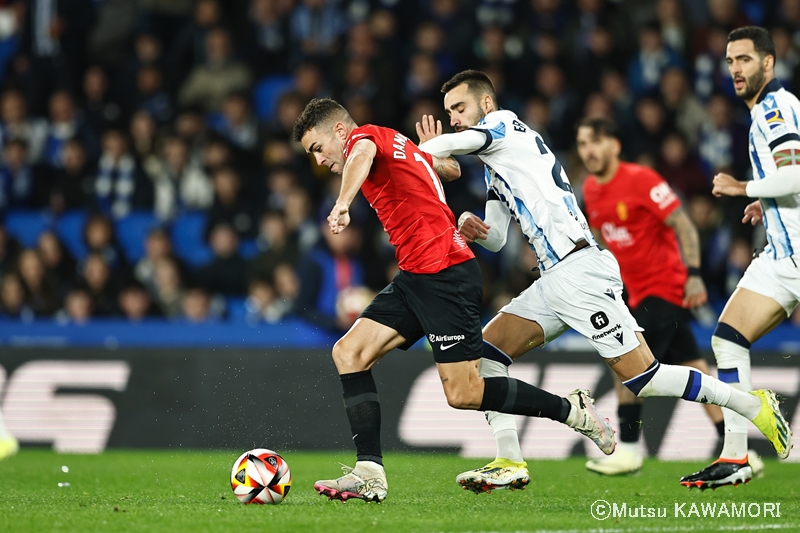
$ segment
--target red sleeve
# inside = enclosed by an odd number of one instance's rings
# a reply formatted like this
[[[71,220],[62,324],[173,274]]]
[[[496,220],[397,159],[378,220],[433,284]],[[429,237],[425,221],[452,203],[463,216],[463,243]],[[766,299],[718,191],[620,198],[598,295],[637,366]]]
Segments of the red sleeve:
[[[372,141],[376,146],[379,153],[382,151],[381,133],[374,125],[363,125],[353,130],[345,144],[344,152],[345,158],[349,157],[350,152],[355,144],[359,141],[365,139]]]
[[[681,206],[680,200],[665,180],[657,173],[651,169],[643,168],[633,181],[636,185],[636,194],[645,208],[662,221],[666,220],[675,210]]]

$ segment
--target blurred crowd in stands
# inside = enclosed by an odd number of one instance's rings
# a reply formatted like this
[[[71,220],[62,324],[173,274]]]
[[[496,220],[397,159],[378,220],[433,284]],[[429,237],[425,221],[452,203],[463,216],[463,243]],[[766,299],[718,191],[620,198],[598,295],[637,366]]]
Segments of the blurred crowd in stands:
[[[125,317],[132,321],[155,317],[196,322],[229,320],[276,323],[292,315],[333,330],[347,328],[367,301],[391,279],[396,268],[393,250],[363,197],[353,207],[354,224],[340,236],[331,236],[324,221],[339,189],[339,179],[310,160],[290,138],[293,123],[311,97],[332,96],[348,108],[356,122],[392,126],[416,141],[414,123],[424,114],[443,116],[440,85],[461,68],[485,70],[497,85],[501,107],[513,110],[557,152],[577,193],[586,174],[574,150],[574,124],[586,115],[610,116],[621,126],[624,158],[656,168],[681,196],[702,237],[704,275],[714,306],[723,304],[764,239],[763,230],[739,223],[746,200],[712,198],[711,177],[722,170],[742,180],[750,175],[747,138],[750,116],[734,94],[724,59],[728,31],[753,23],[770,28],[777,49],[776,76],[791,91],[800,84],[800,0],[0,0],[0,314],[6,320],[55,319],[64,323],[83,323],[97,317]],[[514,227],[507,247],[497,255],[477,251],[484,270],[486,317],[531,283],[534,255]],[[455,217],[465,210],[481,213],[485,195],[482,167],[476,158],[463,157],[463,178],[445,186]]]

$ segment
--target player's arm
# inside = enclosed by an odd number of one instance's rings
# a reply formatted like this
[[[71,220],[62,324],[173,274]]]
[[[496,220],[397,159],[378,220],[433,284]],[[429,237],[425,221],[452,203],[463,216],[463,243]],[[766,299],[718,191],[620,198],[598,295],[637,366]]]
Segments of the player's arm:
[[[684,297],[684,307],[693,308],[704,304],[707,300],[707,291],[700,274],[701,256],[698,231],[683,207],[678,207],[666,218],[665,223],[673,229],[678,240],[684,262],[690,272],[685,286]]]
[[[717,174],[713,181],[713,193],[717,196],[747,196],[753,198],[775,198],[800,193],[800,133],[795,125],[783,119],[794,111],[790,108],[758,109],[755,120],[761,133],[768,144],[777,170],[760,180],[748,181],[738,181],[726,174]]]
[[[329,225],[333,233],[338,234],[350,223],[349,208],[359,190],[367,178],[377,151],[375,143],[368,139],[361,139],[354,144],[349,156],[343,167],[340,192],[336,202],[328,218]]]
[[[493,194],[490,190],[490,196],[486,204],[486,217],[483,221],[477,216],[469,212],[465,212],[459,217],[458,228],[460,234],[470,243],[475,242],[490,251],[495,252],[499,251],[506,243],[508,228],[511,219],[511,215],[504,203],[498,199],[492,198]]]
[[[441,181],[446,182],[452,181],[458,179],[461,174],[460,165],[454,157],[438,157],[432,154],[434,165],[434,169]],[[435,120],[432,115],[423,115],[421,121],[416,123],[416,131],[419,138],[419,145],[437,137],[442,135],[442,124],[440,120]]]
[[[441,135],[426,141],[419,145],[420,149],[436,157],[443,158],[453,155],[464,155],[471,154],[480,150],[487,145],[487,136],[480,130],[469,129],[461,132]]]
[[[436,156],[432,156],[434,165],[434,170],[442,182],[449,182],[458,179],[461,175],[461,168],[457,160],[453,157],[440,158]]]

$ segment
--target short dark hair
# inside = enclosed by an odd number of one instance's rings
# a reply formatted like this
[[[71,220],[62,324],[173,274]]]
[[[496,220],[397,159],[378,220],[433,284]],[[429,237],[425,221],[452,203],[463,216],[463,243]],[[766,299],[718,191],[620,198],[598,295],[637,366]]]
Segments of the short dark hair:
[[[730,42],[741,40],[752,40],[754,48],[762,58],[768,55],[772,55],[774,60],[778,58],[775,46],[770,34],[764,27],[748,26],[735,29],[729,33],[727,41]]]
[[[466,84],[468,91],[474,94],[484,93],[489,94],[495,103],[497,102],[497,95],[493,84],[488,75],[483,72],[475,70],[466,70],[456,74],[441,87],[441,92],[445,94],[449,92],[453,89],[462,84]]]
[[[579,122],[576,127],[576,131],[582,127],[587,127],[591,129],[595,136],[604,136],[620,140],[620,135],[616,123],[609,119],[604,117],[587,117]]]
[[[352,122],[349,114],[346,109],[337,102],[330,98],[313,98],[306,106],[304,110],[295,122],[293,129],[293,136],[294,140],[299,142],[302,138],[309,130],[329,121],[337,116]]]

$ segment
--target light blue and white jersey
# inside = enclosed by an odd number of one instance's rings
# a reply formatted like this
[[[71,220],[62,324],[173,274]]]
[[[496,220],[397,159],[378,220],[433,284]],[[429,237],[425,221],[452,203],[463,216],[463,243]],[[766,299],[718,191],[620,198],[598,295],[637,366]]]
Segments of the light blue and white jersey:
[[[486,137],[484,145],[473,153],[479,156],[485,165],[485,176],[488,189],[488,200],[499,199],[518,223],[524,235],[537,256],[540,268],[543,272],[555,265],[574,249],[579,240],[585,239],[592,245],[596,245],[585,216],[581,211],[567,176],[560,163],[539,134],[520,121],[513,112],[505,110],[490,112],[472,129],[484,133]]]
[[[765,86],[751,112],[752,121],[749,133],[749,148],[754,180],[760,180],[776,172],[778,168],[772,154],[780,145],[790,141],[800,141],[800,101],[791,93],[785,90],[777,80],[772,80]],[[800,253],[800,193],[776,198],[760,198],[764,214],[763,222],[767,232],[768,245],[765,250],[768,256],[776,259],[790,256]]]

